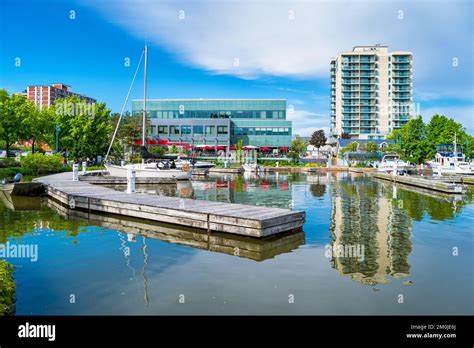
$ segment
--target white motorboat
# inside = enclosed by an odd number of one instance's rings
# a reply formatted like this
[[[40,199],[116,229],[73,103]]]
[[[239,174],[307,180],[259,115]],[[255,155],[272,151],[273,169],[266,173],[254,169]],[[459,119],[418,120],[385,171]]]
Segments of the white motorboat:
[[[263,168],[256,163],[250,163],[248,162],[244,164],[243,165],[244,172],[254,173],[258,173],[262,171]]]
[[[381,163],[378,167],[378,172],[394,175],[403,175],[417,168],[414,165],[408,162],[401,160],[399,155],[385,155],[382,159]]]
[[[182,167],[187,165],[188,166],[192,169],[205,169],[209,170],[209,169],[214,167],[215,165],[214,163],[202,161],[196,161],[193,165],[192,161],[188,160],[181,159],[176,162],[176,167],[177,169],[181,169]]]
[[[180,169],[174,169],[162,168],[156,163],[151,164],[130,164],[122,166],[116,165],[106,164],[105,166],[107,170],[111,176],[122,177],[127,177],[129,170],[134,170],[137,178],[170,178],[178,180],[186,180],[190,179],[191,171],[185,171],[184,168]]]
[[[432,169],[434,175],[474,175],[474,164],[466,161],[464,153],[458,151],[457,149],[456,134],[453,144],[442,144],[437,146],[437,152],[435,156],[434,160],[426,162],[428,163]]]

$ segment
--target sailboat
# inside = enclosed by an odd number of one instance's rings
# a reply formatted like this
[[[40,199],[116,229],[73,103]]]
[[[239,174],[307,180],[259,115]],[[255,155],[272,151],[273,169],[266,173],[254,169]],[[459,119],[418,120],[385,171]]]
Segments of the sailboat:
[[[181,166],[178,168],[172,165],[173,162],[166,160],[150,163],[145,163],[145,160],[142,155],[142,163],[122,165],[114,165],[107,162],[108,157],[124,112],[136,77],[143,58],[144,58],[144,93],[143,112],[142,135],[142,154],[148,154],[150,155],[146,149],[146,127],[147,107],[146,105],[147,97],[146,93],[147,89],[147,75],[148,49],[147,45],[145,45],[127,95],[109,147],[105,159],[105,167],[111,176],[122,177],[127,177],[130,170],[135,171],[136,178],[167,178],[179,180],[190,180],[191,174],[189,166]]]

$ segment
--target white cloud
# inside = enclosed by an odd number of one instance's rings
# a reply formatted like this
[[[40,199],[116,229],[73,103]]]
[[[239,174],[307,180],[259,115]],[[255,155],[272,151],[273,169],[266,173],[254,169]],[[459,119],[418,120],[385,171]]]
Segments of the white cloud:
[[[414,71],[418,79],[423,76],[430,80],[446,75],[452,75],[461,70],[472,71],[472,3],[468,1],[409,2],[405,1],[390,2],[362,1],[353,2],[343,1],[221,1],[185,1],[121,0],[88,3],[101,9],[107,18],[127,28],[138,37],[163,46],[185,62],[217,74],[229,74],[247,78],[263,75],[289,76],[298,78],[327,77],[330,58],[342,50],[350,50],[354,45],[383,43],[395,50],[410,50],[414,52]],[[459,64],[457,68],[452,67],[452,57],[457,57]],[[289,11],[294,11],[294,20],[289,19]],[[184,11],[185,19],[179,19],[180,11]],[[398,19],[402,10],[403,19]],[[234,65],[236,57],[239,65]]]
[[[315,113],[307,110],[294,109],[293,112],[287,110],[287,119],[293,121],[293,134],[297,134],[301,136],[309,136],[316,130],[323,129],[328,137],[329,133],[329,115]]]
[[[265,76],[277,76],[295,79],[328,79],[330,58],[342,51],[351,50],[354,45],[368,45],[378,43],[388,45],[390,50],[405,50],[413,52],[415,100],[420,102],[446,99],[472,99],[473,91],[473,14],[474,3],[469,0],[433,1],[283,1],[246,1],[175,1],[135,0],[99,1],[85,0],[88,5],[101,11],[105,18],[123,27],[139,38],[160,46],[169,51],[184,64],[203,69],[212,74],[227,74],[249,79]],[[329,115],[321,116],[314,121],[310,112],[309,121],[304,118],[295,122],[296,132],[307,132],[314,125],[328,127]],[[456,119],[472,124],[463,108],[459,108]],[[319,105],[326,96],[314,96]],[[322,107],[314,106],[319,110],[325,110],[329,102]],[[290,20],[289,11],[293,11],[294,19]],[[289,88],[289,93],[297,89]],[[452,65],[455,59],[458,66]]]

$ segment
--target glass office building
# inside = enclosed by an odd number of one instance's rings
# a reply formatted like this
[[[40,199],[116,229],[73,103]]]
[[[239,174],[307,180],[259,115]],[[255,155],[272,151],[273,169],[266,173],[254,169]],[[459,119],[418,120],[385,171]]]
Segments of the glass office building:
[[[222,146],[233,146],[242,138],[244,145],[263,147],[278,148],[291,146],[292,130],[291,121],[286,120],[286,100],[280,99],[152,99],[147,101],[147,113],[151,121],[151,125],[148,131],[148,137],[154,139],[188,143],[193,146],[199,145]],[[133,100],[132,105],[132,114],[141,113],[143,109],[143,100]]]

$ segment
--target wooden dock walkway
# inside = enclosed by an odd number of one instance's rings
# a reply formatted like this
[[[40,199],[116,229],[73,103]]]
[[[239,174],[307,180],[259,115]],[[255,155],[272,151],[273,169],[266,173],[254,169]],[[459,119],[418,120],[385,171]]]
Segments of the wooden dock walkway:
[[[438,179],[433,177],[411,176],[404,175],[402,176],[393,176],[388,174],[375,172],[370,174],[371,176],[378,179],[387,180],[396,183],[401,183],[407,185],[413,186],[436,191],[445,193],[450,194],[463,194],[463,185],[458,183],[454,177],[451,182],[449,179],[443,178]]]
[[[214,231],[261,238],[301,227],[305,221],[305,211],[293,211],[285,209],[205,201],[172,197],[141,194],[128,194],[104,187],[81,181],[72,181],[72,172],[51,175],[35,179],[35,181],[43,184],[47,195],[73,209],[115,214],[180,225],[203,229],[209,232]]]

